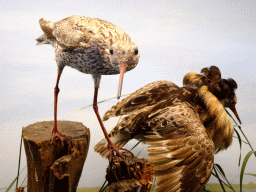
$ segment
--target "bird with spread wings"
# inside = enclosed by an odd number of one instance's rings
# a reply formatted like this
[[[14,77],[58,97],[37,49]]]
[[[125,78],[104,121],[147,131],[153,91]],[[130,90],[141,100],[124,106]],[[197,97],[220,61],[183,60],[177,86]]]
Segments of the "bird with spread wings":
[[[229,107],[241,124],[241,122],[235,107],[237,100],[235,93],[237,86],[236,82],[232,79],[222,79],[220,69],[214,65],[209,68],[205,68],[201,70],[202,75],[192,72],[185,75],[183,81],[184,87],[179,87],[173,83],[168,81],[159,81],[148,84],[130,95],[118,103],[106,112],[103,119],[105,121],[112,117],[125,115],[109,134],[111,140],[117,147],[123,147],[130,139],[137,139],[148,144],[148,158],[152,162],[154,171],[157,181],[157,191],[176,192],[176,191],[197,192],[207,183],[211,174],[214,158],[214,153],[218,152],[229,147],[230,143],[231,145],[234,128],[231,120],[224,109]],[[101,156],[106,157],[109,155],[106,139],[102,139],[94,148]]]

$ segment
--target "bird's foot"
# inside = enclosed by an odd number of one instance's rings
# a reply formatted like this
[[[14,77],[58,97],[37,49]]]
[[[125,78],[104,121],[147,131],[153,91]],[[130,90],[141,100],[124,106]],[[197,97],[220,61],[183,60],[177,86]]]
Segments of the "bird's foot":
[[[114,144],[110,144],[108,145],[109,153],[109,162],[113,161],[112,160],[112,155],[116,155],[115,154],[124,159],[126,158],[119,152],[122,150],[126,151],[132,154],[132,155],[134,154],[130,151],[124,148],[120,148],[114,145]]]
[[[65,139],[63,138],[71,138],[71,137],[62,133],[57,130],[55,131],[54,129],[52,132],[52,143],[56,141],[56,140],[60,140],[62,144],[63,145],[64,145],[64,141]]]

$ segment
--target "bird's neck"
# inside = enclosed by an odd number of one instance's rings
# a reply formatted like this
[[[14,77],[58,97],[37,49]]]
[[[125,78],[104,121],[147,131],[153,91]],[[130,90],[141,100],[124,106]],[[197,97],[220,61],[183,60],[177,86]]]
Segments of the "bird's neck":
[[[231,144],[234,130],[233,125],[231,120],[228,116],[223,106],[219,100],[209,91],[207,86],[203,86],[198,89],[198,93],[200,98],[204,105],[204,106],[199,112],[201,120],[206,128],[207,132],[209,136],[213,141],[215,145],[215,148],[216,152],[225,149]]]

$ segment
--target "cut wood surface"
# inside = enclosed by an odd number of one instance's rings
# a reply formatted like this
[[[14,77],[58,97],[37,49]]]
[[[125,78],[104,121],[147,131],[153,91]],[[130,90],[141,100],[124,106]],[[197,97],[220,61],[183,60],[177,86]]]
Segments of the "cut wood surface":
[[[67,121],[58,121],[58,130],[69,137],[63,137],[63,142],[57,139],[52,140],[52,135],[53,121],[45,121],[32,124],[24,128],[22,133],[27,160],[28,174],[28,192],[75,192],[78,184],[89,147],[90,137],[89,129],[85,127],[82,123]]]

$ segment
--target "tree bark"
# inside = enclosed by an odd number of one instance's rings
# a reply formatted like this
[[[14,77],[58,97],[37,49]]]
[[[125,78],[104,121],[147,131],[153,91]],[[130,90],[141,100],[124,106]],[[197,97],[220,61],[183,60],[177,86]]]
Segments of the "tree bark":
[[[106,192],[150,192],[153,180],[153,167],[149,160],[144,158],[140,159],[134,156],[130,153],[125,151],[126,152],[122,152],[124,159],[120,157],[116,156],[112,156],[112,160],[110,164],[107,169],[107,170],[106,181],[107,179],[109,185],[106,189]]]
[[[52,139],[52,130],[54,123],[53,121],[45,121],[36,123],[35,123],[24,128],[22,132],[27,160],[28,176],[28,192],[75,192],[78,184],[89,147],[90,137],[90,131],[82,123],[67,121],[58,121],[58,130],[69,137],[63,137],[63,142],[57,139]]]

